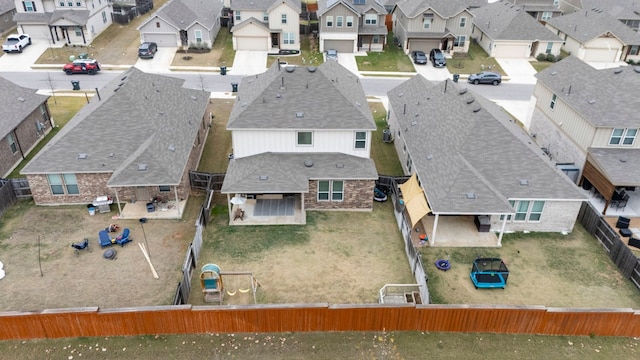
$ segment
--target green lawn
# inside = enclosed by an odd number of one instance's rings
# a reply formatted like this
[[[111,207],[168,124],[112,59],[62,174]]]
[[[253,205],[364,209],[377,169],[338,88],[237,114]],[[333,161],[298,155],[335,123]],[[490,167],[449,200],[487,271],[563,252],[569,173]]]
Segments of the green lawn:
[[[415,69],[409,57],[398,47],[393,43],[393,33],[389,32],[387,39],[387,44],[383,52],[368,52],[366,56],[356,56],[356,61],[360,71],[376,71],[399,72],[415,72]]]
[[[370,102],[369,105],[377,127],[377,131],[372,134],[371,151],[371,157],[375,162],[377,171],[380,174],[392,176],[402,176],[403,172],[394,145],[391,143],[383,143],[383,131],[387,128],[386,115],[386,110],[381,102]]]
[[[452,59],[447,59],[447,67],[450,72],[456,74],[473,74],[485,70],[489,70],[497,72],[503,75],[507,75],[493,57],[489,57],[487,53],[479,45],[472,42],[469,47],[469,51],[465,54],[461,53],[455,53]]]
[[[301,66],[308,65],[320,65],[323,61],[323,55],[318,50],[317,43],[318,39],[314,39],[311,35],[301,35],[301,51],[299,55],[275,56],[269,56],[267,62],[267,67],[270,67],[279,57],[281,61],[287,62],[289,64]]]
[[[85,97],[56,96],[49,98],[48,103],[50,113],[56,125],[36,146],[19,165],[7,178],[19,178],[24,177],[19,173],[22,169],[68,122],[87,102]]]

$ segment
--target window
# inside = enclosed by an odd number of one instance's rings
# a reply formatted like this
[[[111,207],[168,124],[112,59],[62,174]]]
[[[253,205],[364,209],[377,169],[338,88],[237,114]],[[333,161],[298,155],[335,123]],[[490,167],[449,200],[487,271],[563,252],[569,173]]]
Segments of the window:
[[[159,191],[162,192],[170,192],[171,188],[169,185],[162,185],[160,186],[159,187]]]
[[[67,3],[69,7],[73,7],[73,2],[72,1],[68,1],[68,3]]]
[[[412,169],[412,162],[411,158],[409,154],[407,154],[407,158],[406,163],[407,171],[410,173]]]
[[[11,133],[9,133],[7,137],[8,142],[11,150],[12,154],[15,154],[17,151],[17,145],[15,141],[14,135]]]
[[[50,174],[48,175],[47,176],[49,181],[51,193],[54,195],[64,195],[64,190],[63,185],[62,178],[60,175],[56,174]]]
[[[636,45],[632,45],[629,52],[629,55],[638,55],[639,53],[640,46]]]
[[[318,201],[343,201],[344,197],[344,181],[337,181],[319,180],[318,183]]]
[[[25,12],[34,12],[36,11],[36,7],[35,2],[31,1],[23,1],[23,7]]]
[[[283,43],[286,44],[294,44],[295,42],[295,34],[293,33],[284,33],[283,36]]]
[[[355,134],[355,149],[366,149],[367,133],[363,131],[356,131]]]
[[[376,44],[380,43],[380,36],[378,35],[373,35],[372,40],[373,43]]]
[[[65,6],[65,2],[64,1],[60,1],[59,4],[62,8],[63,7]]]
[[[343,25],[343,16],[337,16],[336,19],[336,27],[342,27]]]
[[[297,134],[297,145],[300,146],[312,146],[313,144],[313,133],[310,131],[298,131]]]
[[[370,25],[376,25],[377,23],[377,14],[366,14],[365,17],[365,24]]]
[[[200,30],[196,30],[194,31],[195,37],[195,39],[197,43],[201,43],[203,40],[202,35],[202,31]]]
[[[561,0],[553,0],[553,5],[559,5],[559,1]]]
[[[327,16],[326,19],[326,27],[333,27],[333,16]]]
[[[353,16],[347,16],[346,19],[346,27],[353,27]]]
[[[546,21],[552,18],[552,15],[553,13],[549,11],[544,11],[541,16],[541,20],[544,21]]]
[[[432,20],[431,18],[424,18],[423,21],[423,28],[425,29],[429,29],[431,24]]]
[[[103,10],[102,15],[103,23],[106,23],[107,22],[107,18],[105,10],[104,12]]]
[[[465,45],[466,40],[466,36],[462,35],[461,36],[457,36],[454,41],[454,47],[464,47]]]
[[[530,201],[519,201],[517,204],[516,208],[516,212],[514,220],[517,221],[525,221],[527,216],[527,214],[529,207]]]
[[[234,15],[235,21],[241,21],[241,11],[237,10],[239,11],[235,11]]]
[[[264,22],[268,22],[269,21],[269,17],[268,12],[265,11],[263,14],[263,20]]]
[[[547,45],[545,52],[546,54],[550,54],[552,50],[553,46],[553,43],[552,42],[548,42]]]
[[[156,28],[160,28],[160,22],[156,22]]]
[[[82,3],[78,1],[76,3],[76,7],[81,7],[82,5]]]
[[[529,216],[529,221],[532,222],[539,222],[541,218],[541,216],[545,203],[544,201],[534,201],[532,205],[531,210]]]
[[[467,21],[466,17],[461,17],[460,19],[459,26],[460,28],[464,28],[466,25],[466,19]]]
[[[513,207],[515,205],[515,201],[513,200],[509,200],[509,204]],[[512,215],[506,215],[507,221],[511,221],[512,219]],[[503,219],[504,221],[505,215],[501,215],[500,218],[501,222]]]
[[[281,14],[281,23],[283,24],[287,24],[287,14]]]
[[[636,135],[637,137],[638,129],[628,128],[627,129],[621,128],[616,128],[612,130],[612,134],[609,141],[609,145],[633,145]]]
[[[519,201],[515,203],[516,214],[514,218],[514,221],[522,222],[526,221],[531,222],[539,222],[545,205],[545,201],[528,201]],[[511,200],[510,203],[514,203]]]
[[[75,33],[77,37],[83,36],[82,35],[82,28],[80,26],[76,26],[75,29]]]
[[[553,94],[551,100],[550,104],[550,108],[553,109],[555,108],[557,99],[557,95],[555,94]]]
[[[63,177],[66,188],[67,194],[75,195],[79,194],[79,189],[77,183],[75,174],[64,174]]]

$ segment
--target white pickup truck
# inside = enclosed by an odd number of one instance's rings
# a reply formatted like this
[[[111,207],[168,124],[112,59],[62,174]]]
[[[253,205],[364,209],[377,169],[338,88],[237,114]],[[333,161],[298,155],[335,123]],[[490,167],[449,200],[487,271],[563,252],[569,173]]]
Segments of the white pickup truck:
[[[13,34],[8,36],[6,41],[2,46],[5,53],[13,52],[17,52],[22,53],[23,48],[31,44],[31,39],[29,35],[25,34]]]

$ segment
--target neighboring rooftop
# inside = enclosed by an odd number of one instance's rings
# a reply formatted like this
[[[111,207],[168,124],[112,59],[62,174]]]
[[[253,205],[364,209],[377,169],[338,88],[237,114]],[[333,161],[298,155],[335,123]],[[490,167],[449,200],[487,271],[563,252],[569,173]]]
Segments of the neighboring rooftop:
[[[204,2],[203,0],[171,0],[161,7],[146,21],[141,24],[138,29],[151,20],[153,16],[157,16],[166,21],[177,29],[186,29],[190,27],[196,22],[209,29],[213,28],[216,22],[223,6],[222,2],[217,0]]]
[[[640,45],[640,34],[634,31],[623,23],[605,12],[587,10],[589,11],[580,11],[558,17],[554,17],[548,20],[547,23],[581,43],[584,43],[608,33],[612,34],[621,41],[624,45]]]
[[[355,13],[361,15],[367,12],[372,9],[381,14],[387,13],[387,10],[381,0],[318,0],[318,15],[321,16],[327,11],[339,3],[341,3],[345,6],[350,9]]]
[[[478,6],[478,1],[460,0],[403,0],[397,2],[396,6],[409,18],[413,18],[422,14],[430,9],[445,19],[455,16],[466,9]]]
[[[280,3],[287,3],[296,9],[301,10],[301,0],[232,0],[230,7],[233,10],[269,10],[276,6]]]
[[[0,76],[0,107],[2,110],[2,119],[0,122],[0,139],[6,137],[8,133],[15,129],[24,119],[41,105],[46,102],[49,96],[36,94],[36,90],[22,87]]]
[[[505,0],[501,0],[476,9],[471,10],[474,16],[473,24],[478,28],[494,40],[516,40],[539,41],[562,41],[560,37],[544,26],[531,16],[520,6],[516,6]]]

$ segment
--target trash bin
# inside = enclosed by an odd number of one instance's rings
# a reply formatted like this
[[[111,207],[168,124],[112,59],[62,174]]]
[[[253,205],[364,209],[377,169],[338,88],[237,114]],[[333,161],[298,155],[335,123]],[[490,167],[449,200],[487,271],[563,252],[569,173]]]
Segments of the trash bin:
[[[220,69],[220,74],[222,75],[226,75],[227,69],[227,67],[225,66],[221,66]]]
[[[238,83],[231,83],[232,88],[232,92],[234,92],[234,93],[238,92]]]
[[[73,87],[73,90],[80,90],[80,84],[78,80],[72,80],[71,83]]]
[[[460,75],[458,74],[453,74],[453,81],[457,83],[459,79]]]
[[[90,216],[91,216],[95,215],[96,211],[94,206],[92,205],[94,204],[89,204],[88,206],[87,204],[88,211]]]
[[[80,53],[77,58],[80,59],[88,59],[88,53]]]

